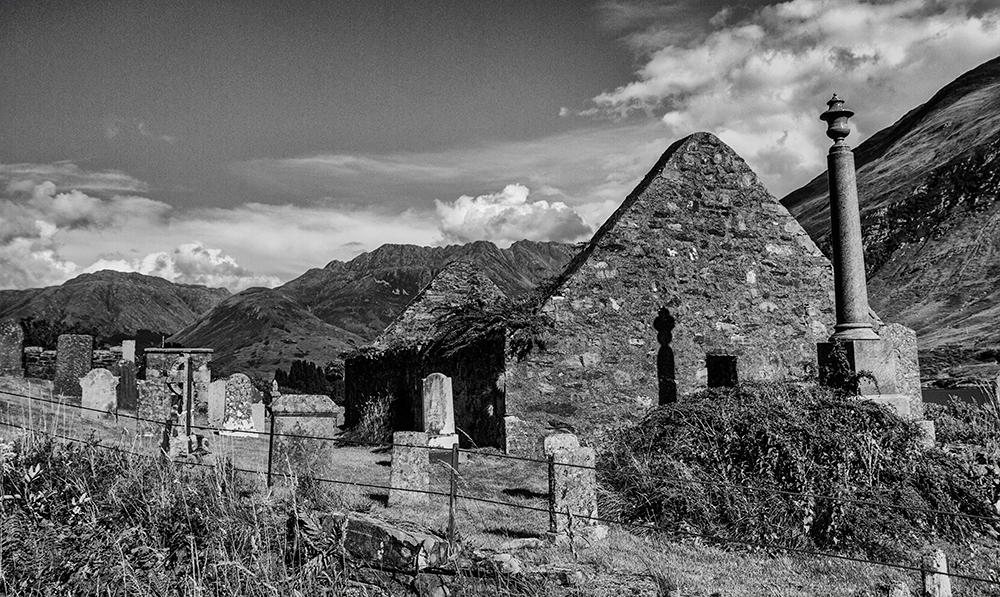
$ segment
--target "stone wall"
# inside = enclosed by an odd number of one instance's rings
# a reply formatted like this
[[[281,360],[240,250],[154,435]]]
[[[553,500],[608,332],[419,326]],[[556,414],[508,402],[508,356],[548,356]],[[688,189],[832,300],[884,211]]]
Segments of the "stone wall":
[[[30,347],[23,348],[24,362],[24,376],[40,379],[53,380],[55,376],[55,370],[57,354],[57,350],[45,350],[41,347]],[[111,349],[101,350],[94,350],[92,354],[92,367],[107,369],[118,375],[118,364],[121,358],[122,352],[121,347],[112,347]]]
[[[522,362],[509,361],[506,379],[506,413],[547,428],[569,428],[589,437],[642,416],[658,402],[657,356],[660,346],[652,323],[660,308],[666,306],[676,321],[671,340],[679,399],[707,385],[706,354],[736,354],[740,381],[806,378],[816,372],[816,342],[826,340],[834,324],[832,267],[797,223],[766,189],[738,155],[712,135],[700,133],[675,143],[569,267],[543,309],[556,323],[544,351],[535,350]]]

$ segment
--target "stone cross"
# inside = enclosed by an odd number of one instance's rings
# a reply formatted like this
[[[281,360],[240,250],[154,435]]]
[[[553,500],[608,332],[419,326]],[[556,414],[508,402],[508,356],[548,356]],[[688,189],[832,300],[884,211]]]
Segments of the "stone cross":
[[[93,350],[93,338],[89,335],[77,335],[65,334],[59,336],[57,342],[56,367],[54,383],[54,393],[61,395],[79,398],[82,394],[80,383],[80,378],[86,375],[92,368]]]
[[[9,376],[20,377],[24,376],[23,359],[23,352],[24,334],[21,324],[14,320],[0,321],[0,376]]]
[[[116,389],[118,385],[118,379],[109,370],[102,368],[94,368],[79,380],[82,395],[81,400],[81,406],[92,410],[81,410],[82,416],[88,418],[98,418],[101,414],[113,410],[117,402],[117,396]]]
[[[451,378],[441,373],[432,373],[423,380],[423,430],[431,436],[430,444],[437,447],[450,447],[458,441],[455,426],[453,395]]]
[[[404,432],[393,433],[393,442],[388,503],[390,507],[399,505],[406,507],[428,505],[428,496],[427,492],[429,485],[429,467],[428,433],[422,432]]]
[[[837,324],[831,340],[879,340],[870,321],[859,205],[853,152],[844,140],[850,133],[848,119],[855,113],[844,107],[844,102],[835,94],[828,103],[829,109],[819,117],[828,123],[827,136],[835,141],[828,154],[828,173],[830,189],[831,217]]]

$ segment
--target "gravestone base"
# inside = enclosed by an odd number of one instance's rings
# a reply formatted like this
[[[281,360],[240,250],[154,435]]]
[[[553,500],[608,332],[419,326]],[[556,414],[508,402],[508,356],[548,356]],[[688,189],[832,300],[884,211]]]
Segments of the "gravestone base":
[[[454,446],[459,444],[459,438],[457,433],[455,434],[449,434],[429,435],[428,440],[428,446],[436,448],[450,449]]]
[[[571,543],[575,547],[589,547],[606,540],[609,533],[609,529],[606,525],[597,524],[575,527],[571,531],[553,532],[549,531],[545,535],[546,540],[551,544],[560,547],[568,547]]]

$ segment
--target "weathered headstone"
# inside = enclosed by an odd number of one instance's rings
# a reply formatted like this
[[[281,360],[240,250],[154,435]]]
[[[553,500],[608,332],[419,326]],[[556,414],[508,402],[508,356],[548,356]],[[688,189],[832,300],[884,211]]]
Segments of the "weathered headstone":
[[[208,426],[216,428],[221,428],[225,420],[226,396],[226,380],[218,380],[210,383],[208,387],[208,409],[207,413],[208,419]]]
[[[335,403],[326,395],[288,394],[280,394],[276,397],[272,398],[271,409],[275,417],[275,432],[329,438],[339,433],[339,427],[343,422],[343,408]]]
[[[429,463],[428,434],[424,432],[394,432],[393,439],[392,458],[388,502],[389,506],[420,506],[428,504],[428,494],[421,492],[427,492],[429,485]]]
[[[136,359],[136,340],[123,340],[122,345],[122,354],[121,359],[124,361],[130,362],[134,364]]]
[[[423,380],[423,429],[429,436],[429,445],[436,447],[449,448],[458,443],[458,438],[455,427],[452,381],[450,377],[440,373],[432,373]]]
[[[549,479],[550,499],[550,532],[555,533],[564,533],[589,525],[596,525],[598,516],[596,492],[596,453],[593,448],[555,449],[552,455],[554,466]]]
[[[259,402],[259,393],[254,386],[249,377],[242,373],[238,373],[231,376],[226,380],[225,393],[225,415],[222,427],[227,430],[239,431],[254,430],[252,406],[255,402]]]
[[[137,368],[134,362],[123,360],[119,364],[120,376],[117,388],[117,409],[122,410],[135,411],[137,407],[138,390],[137,387]]]
[[[58,337],[54,386],[54,393],[61,395],[78,398],[83,394],[80,385],[80,378],[86,375],[92,368],[93,346],[93,338],[89,335],[64,334]]]
[[[116,388],[119,380],[109,370],[102,368],[95,368],[90,371],[78,381],[82,391],[81,406],[88,410],[81,410],[82,416],[89,418],[98,418],[101,414],[114,410],[117,402]]]
[[[24,346],[24,332],[20,323],[14,320],[2,320],[0,324],[0,376],[24,377]]]
[[[266,405],[262,402],[256,402],[251,405],[251,414],[252,430],[254,431],[263,433],[266,429]]]

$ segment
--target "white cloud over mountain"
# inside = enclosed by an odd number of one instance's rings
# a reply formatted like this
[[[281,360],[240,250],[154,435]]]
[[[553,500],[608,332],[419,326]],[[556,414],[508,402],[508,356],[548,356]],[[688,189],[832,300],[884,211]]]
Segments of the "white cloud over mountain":
[[[787,3],[738,6],[740,14],[727,10],[716,15],[701,28],[690,28],[690,21],[678,21],[644,3],[614,3],[605,6],[605,23],[614,30],[632,29],[625,37],[641,61],[635,81],[593,97],[596,106],[603,114],[622,119],[635,112],[658,115],[671,139],[702,130],[715,133],[747,160],[779,198],[825,169],[824,157],[828,144],[818,117],[831,93],[837,92],[856,111],[854,145],[900,118],[906,110],[918,105],[962,72],[1000,54],[1000,4],[971,1],[903,0],[884,2],[853,0],[795,0]]]
[[[441,220],[440,229],[445,241],[464,243],[476,240],[489,240],[501,246],[508,246],[520,239],[574,242],[589,237],[592,231],[579,214],[562,202],[556,201],[551,203],[545,200],[528,202],[529,189],[525,185],[509,184],[501,192],[473,197],[465,195],[450,203],[436,201],[437,213]]]

